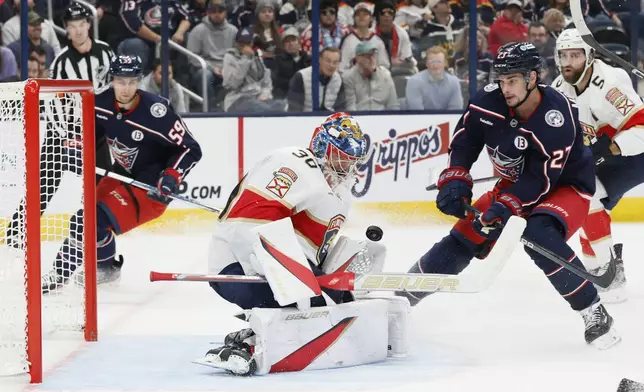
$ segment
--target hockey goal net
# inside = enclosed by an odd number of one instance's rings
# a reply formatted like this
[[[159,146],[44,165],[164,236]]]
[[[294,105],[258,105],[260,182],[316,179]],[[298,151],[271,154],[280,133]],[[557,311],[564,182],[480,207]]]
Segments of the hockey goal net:
[[[90,342],[97,339],[96,293],[94,98],[91,82],[63,80],[37,80],[0,84],[0,375],[29,373],[33,383],[41,382],[43,367],[43,339],[54,333],[69,334],[71,339],[79,339],[84,333],[84,339]],[[68,278],[66,284],[42,295],[42,281],[55,269],[55,260],[61,256],[68,259],[72,255],[84,261],[73,272],[68,264],[58,264]],[[74,215],[81,218],[82,224],[69,224]],[[75,247],[63,246],[68,237],[73,239]],[[63,254],[74,251],[75,255]]]

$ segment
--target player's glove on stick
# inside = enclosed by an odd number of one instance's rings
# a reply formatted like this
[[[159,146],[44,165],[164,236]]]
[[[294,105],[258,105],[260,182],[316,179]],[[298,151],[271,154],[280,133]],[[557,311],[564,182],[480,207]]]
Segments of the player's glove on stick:
[[[605,134],[599,136],[595,142],[591,146],[591,150],[593,154],[593,158],[597,166],[604,164],[608,162],[616,156],[612,152],[610,148],[613,142],[610,137]]]
[[[167,204],[171,201],[167,196],[174,193],[178,191],[181,180],[180,179],[180,174],[174,169],[168,168],[162,172],[157,183],[156,189],[147,193],[148,197],[154,200]]]
[[[473,225],[474,230],[481,236],[493,240],[497,240],[501,233],[503,227],[512,215],[521,216],[522,204],[516,196],[509,194],[502,194],[495,197],[494,201],[491,205],[479,218],[474,220]]]
[[[472,178],[467,169],[460,167],[449,167],[442,171],[437,183],[437,187],[439,191],[437,197],[437,207],[443,214],[454,216],[462,219],[466,217],[466,206],[470,204],[472,196]]]

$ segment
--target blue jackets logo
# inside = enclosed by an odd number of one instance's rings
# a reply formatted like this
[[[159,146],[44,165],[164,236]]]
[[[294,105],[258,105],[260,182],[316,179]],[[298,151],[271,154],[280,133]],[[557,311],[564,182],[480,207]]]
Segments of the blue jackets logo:
[[[108,145],[113,156],[116,162],[121,166],[129,173],[133,167],[139,152],[139,148],[131,148],[120,142],[116,138],[112,139],[107,138]]]
[[[373,176],[388,171],[393,171],[393,181],[396,182],[404,173],[404,178],[408,178],[413,164],[446,153],[449,145],[449,122],[436,125],[431,125],[426,128],[402,134],[393,129],[388,132],[389,138],[381,141],[372,141],[369,135],[365,135],[368,154],[366,161],[357,168],[358,173],[356,182],[352,188],[352,194],[357,197],[362,197],[367,193],[373,180]]]

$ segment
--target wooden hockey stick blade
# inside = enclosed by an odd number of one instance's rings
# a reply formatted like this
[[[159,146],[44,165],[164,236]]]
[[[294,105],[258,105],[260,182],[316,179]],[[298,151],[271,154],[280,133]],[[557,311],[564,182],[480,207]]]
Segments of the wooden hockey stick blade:
[[[625,378],[623,378],[620,383],[618,387],[617,392],[644,392],[644,384]]]
[[[489,176],[491,177],[486,177],[475,179],[473,180],[473,184],[476,184],[496,180],[500,177],[496,176]],[[429,191],[437,190],[438,189],[436,184],[433,184],[426,187],[426,190]]]
[[[96,174],[100,175],[104,177],[109,177],[130,185],[134,186],[147,191],[155,191],[156,188],[147,184],[122,175],[97,167],[96,168]],[[215,208],[199,202],[190,198],[176,194],[171,194],[166,196],[167,197],[197,206],[198,207],[217,214],[221,214],[221,209]]]
[[[578,276],[589,281],[594,284],[603,288],[608,288],[614,279],[616,274],[616,261],[613,255],[611,253],[611,259],[605,272],[601,275],[594,275],[579,267],[569,262],[553,252],[522,237],[521,239],[521,243],[553,262],[566,269]]]
[[[606,57],[610,59],[621,67],[627,70],[638,77],[644,79],[644,72],[640,70],[630,63],[626,61],[609,50],[606,49],[597,42],[585,22],[581,6],[581,0],[570,0],[570,6],[573,22],[580,34],[582,38],[587,44]]]

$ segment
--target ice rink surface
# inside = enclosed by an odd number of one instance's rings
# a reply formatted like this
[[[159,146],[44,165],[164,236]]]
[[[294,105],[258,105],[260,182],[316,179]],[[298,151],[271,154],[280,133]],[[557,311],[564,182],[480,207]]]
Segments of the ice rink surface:
[[[169,272],[206,272],[207,251],[210,234],[205,231],[175,235],[152,233],[135,233],[118,238],[117,248],[126,258],[119,287],[107,287],[99,289],[99,342],[87,343],[56,333],[46,338],[44,384],[28,386],[25,377],[0,378],[0,392],[154,391],[158,392],[245,391],[279,392],[288,391],[424,391],[491,391],[614,392],[623,376],[644,382],[644,268],[641,243],[644,225],[619,224],[614,226],[614,237],[625,243],[624,255],[630,298],[626,303],[607,306],[624,341],[608,351],[598,351],[586,345],[583,339],[583,321],[552,288],[543,274],[519,247],[491,288],[479,294],[435,294],[413,309],[412,351],[409,357],[376,364],[343,369],[280,374],[247,378],[236,378],[190,362],[220,343],[227,333],[243,327],[244,323],[231,317],[236,307],[224,302],[204,283],[168,282],[149,283],[148,276],[150,269]],[[387,271],[404,271],[435,242],[445,235],[450,226],[442,225],[402,227],[382,224],[385,234],[382,242],[388,246]],[[346,234],[362,238],[366,225],[345,230]],[[571,243],[578,249],[576,238]]]

